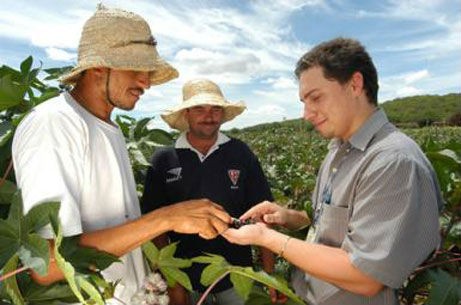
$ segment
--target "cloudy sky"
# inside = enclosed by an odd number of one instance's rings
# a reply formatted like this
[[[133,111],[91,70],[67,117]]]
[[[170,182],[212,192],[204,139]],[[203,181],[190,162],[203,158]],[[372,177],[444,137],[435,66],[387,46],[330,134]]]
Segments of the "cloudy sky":
[[[442,94],[461,91],[461,0],[384,0],[380,1],[350,0],[203,0],[127,1],[103,0],[103,4],[137,12],[148,21],[158,42],[159,53],[179,70],[181,77],[165,85],[154,87],[147,91],[130,115],[136,117],[156,116],[155,125],[162,128],[167,127],[158,117],[161,112],[179,103],[181,99],[181,86],[187,80],[198,77],[207,77],[218,83],[229,100],[246,102],[248,110],[233,121],[225,124],[222,128],[243,127],[268,122],[301,117],[302,106],[297,95],[297,84],[292,73],[297,59],[318,43],[339,36],[352,37],[360,40],[367,48],[377,66],[380,82],[379,98],[381,102],[400,97],[422,94]],[[76,65],[78,41],[83,24],[93,13],[99,1],[91,0],[68,1],[48,0],[0,0],[0,63],[17,68],[27,56],[33,55],[36,66],[41,62],[45,68]]]

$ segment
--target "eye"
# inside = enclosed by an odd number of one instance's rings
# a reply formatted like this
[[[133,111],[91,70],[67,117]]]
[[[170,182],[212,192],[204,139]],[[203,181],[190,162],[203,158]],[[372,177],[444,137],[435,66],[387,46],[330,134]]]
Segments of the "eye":
[[[320,101],[321,97],[321,95],[315,95],[311,96],[311,99],[313,103],[318,103]]]

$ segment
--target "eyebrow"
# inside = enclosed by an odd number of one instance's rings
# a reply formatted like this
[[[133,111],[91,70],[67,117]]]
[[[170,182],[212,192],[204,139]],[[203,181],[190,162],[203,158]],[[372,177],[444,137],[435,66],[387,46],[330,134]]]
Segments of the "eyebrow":
[[[320,90],[317,88],[313,88],[315,89],[312,89],[305,94],[300,98],[300,101],[304,103],[304,100],[309,97],[312,93],[315,93],[313,92]]]

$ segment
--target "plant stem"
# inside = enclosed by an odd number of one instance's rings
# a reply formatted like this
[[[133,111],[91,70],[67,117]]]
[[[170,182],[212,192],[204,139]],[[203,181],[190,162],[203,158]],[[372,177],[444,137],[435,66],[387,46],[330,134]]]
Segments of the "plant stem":
[[[418,272],[437,266],[452,263],[460,261],[461,263],[461,258],[453,258],[448,260],[434,263],[426,265],[416,269],[416,272]]]
[[[208,287],[199,300],[196,305],[201,305],[203,303],[207,296],[215,285],[226,276],[230,273],[230,271],[226,271],[225,273],[216,280]]]
[[[10,277],[22,272],[30,268],[27,268],[29,267],[24,266],[20,268],[5,274],[1,276],[0,277],[0,282],[1,282],[9,278]]]
[[[4,183],[9,174],[13,167],[13,163],[12,159],[11,159],[5,172],[3,176],[0,181],[0,185],[1,187]]]

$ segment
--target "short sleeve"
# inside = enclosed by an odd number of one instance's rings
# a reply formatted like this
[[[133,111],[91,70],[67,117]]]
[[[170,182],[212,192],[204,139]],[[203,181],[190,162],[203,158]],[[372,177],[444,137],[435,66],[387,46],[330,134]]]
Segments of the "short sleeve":
[[[397,288],[401,286],[410,273],[430,255],[437,248],[440,241],[438,215],[438,204],[439,200],[437,185],[432,170],[418,160],[411,159],[403,155],[396,155],[391,158],[379,159],[373,162],[362,176],[357,185],[355,200],[346,238],[343,243],[342,248],[349,252],[352,263],[365,273],[378,280],[389,287]]]
[[[65,119],[32,113],[20,124],[15,134],[12,149],[15,172],[18,185],[22,193],[24,213],[28,212],[31,208],[43,202],[56,201],[61,201],[59,214],[64,236],[70,236],[82,233],[82,228],[79,207],[80,195],[83,173],[83,157],[84,148],[82,147],[81,136],[75,132],[75,125],[66,123]],[[45,238],[53,238],[54,235],[49,225],[41,229],[40,234]]]

